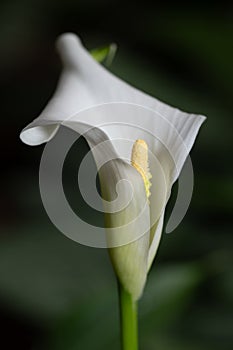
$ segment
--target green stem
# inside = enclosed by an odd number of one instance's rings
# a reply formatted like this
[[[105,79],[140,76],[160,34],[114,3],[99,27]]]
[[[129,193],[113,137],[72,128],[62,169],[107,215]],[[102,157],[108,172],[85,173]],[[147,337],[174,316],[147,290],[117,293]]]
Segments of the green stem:
[[[138,334],[137,313],[137,303],[133,300],[131,295],[124,289],[119,282],[119,298],[120,314],[121,328],[121,332],[122,350],[138,350]]]

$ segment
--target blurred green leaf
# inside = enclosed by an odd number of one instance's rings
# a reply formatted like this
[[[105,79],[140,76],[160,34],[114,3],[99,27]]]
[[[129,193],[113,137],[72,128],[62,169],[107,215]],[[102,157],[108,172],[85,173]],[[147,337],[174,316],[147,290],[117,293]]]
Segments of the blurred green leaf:
[[[112,44],[94,49],[90,51],[91,54],[95,60],[99,62],[103,62],[105,61],[106,66],[110,66],[115,56],[117,49],[117,45],[114,43],[112,43]]]
[[[104,250],[85,247],[68,239],[50,225],[47,226],[52,230],[44,233],[44,228],[35,227],[30,230],[25,230],[25,233],[18,231],[19,236],[12,239],[7,239],[1,242],[0,251],[0,290],[1,300],[11,309],[21,313],[36,322],[41,322],[45,325],[60,317],[71,309],[75,305],[80,302],[96,297],[107,289],[110,293],[115,291],[114,278],[106,251]]]
[[[160,327],[174,319],[178,319],[187,305],[192,299],[196,289],[205,277],[205,272],[201,270],[200,266],[197,262],[196,264],[171,265],[159,267],[149,275],[149,277],[145,293],[141,301],[140,306],[143,321],[142,323],[142,327],[146,320],[147,328],[149,324],[154,328]]]

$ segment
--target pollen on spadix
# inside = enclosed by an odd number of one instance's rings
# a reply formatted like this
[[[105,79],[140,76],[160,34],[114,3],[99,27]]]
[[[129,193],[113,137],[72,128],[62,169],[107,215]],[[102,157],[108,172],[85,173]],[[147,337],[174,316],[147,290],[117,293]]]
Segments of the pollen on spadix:
[[[148,155],[148,148],[147,144],[144,140],[140,139],[139,139],[135,141],[135,142],[132,149],[131,160],[131,164],[141,175],[143,179],[145,187],[147,198],[149,198],[150,194],[150,190],[151,184],[150,180],[152,176],[150,173]]]

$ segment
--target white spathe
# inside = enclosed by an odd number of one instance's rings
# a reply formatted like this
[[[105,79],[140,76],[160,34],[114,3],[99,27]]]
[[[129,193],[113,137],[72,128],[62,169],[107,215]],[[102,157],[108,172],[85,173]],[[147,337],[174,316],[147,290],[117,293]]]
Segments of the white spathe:
[[[125,232],[129,237],[129,244],[122,247],[110,248],[110,254],[114,268],[120,281],[129,292],[137,299],[141,293],[146,280],[146,276],[157,251],[162,231],[164,212],[166,203],[169,197],[172,185],[177,178],[195,140],[199,129],[205,118],[204,116],[186,113],[169,106],[129,85],[109,72],[92,58],[75,34],[67,33],[59,37],[57,41],[57,48],[63,63],[63,70],[55,93],[41,114],[21,132],[20,137],[22,141],[29,145],[36,145],[49,141],[56,133],[60,125],[64,125],[84,134],[91,148],[106,140],[112,142],[112,149],[106,150],[107,158],[113,159],[100,172],[101,189],[106,200],[113,201],[116,196],[116,187],[119,181],[125,179],[130,181],[133,189],[133,197],[128,208],[116,214],[107,213],[106,218],[108,227],[119,228],[124,233],[129,221],[138,216],[140,211],[144,211],[144,219],[140,218],[135,225],[130,226],[130,232]],[[133,142],[140,138],[147,142],[150,153],[150,167],[152,175],[152,182],[150,202],[150,207],[146,200],[144,186],[139,174],[128,164]],[[101,163],[106,154],[98,150],[93,154],[97,164]],[[164,179],[158,182],[158,162],[162,169]],[[139,238],[132,242],[134,230]],[[118,162],[113,158],[123,159]]]

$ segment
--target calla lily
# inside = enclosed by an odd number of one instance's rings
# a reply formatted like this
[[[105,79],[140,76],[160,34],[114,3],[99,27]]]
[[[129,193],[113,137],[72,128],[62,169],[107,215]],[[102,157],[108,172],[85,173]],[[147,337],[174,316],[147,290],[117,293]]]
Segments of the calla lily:
[[[55,93],[39,117],[30,124],[22,131],[20,136],[23,142],[29,145],[37,145],[47,142],[53,138],[61,124],[76,130],[85,137],[91,148],[99,171],[100,181],[106,215],[106,231],[111,231],[111,235],[107,238],[111,259],[119,281],[135,300],[139,298],[143,290],[147,275],[157,251],[162,231],[165,207],[173,184],[176,180],[195,140],[199,129],[205,118],[199,115],[186,113],[167,105],[129,85],[112,74],[92,58],[88,51],[84,48],[76,35],[69,33],[58,38],[57,48],[63,63],[63,70]],[[138,139],[144,140],[148,147],[148,162],[152,176],[150,180],[151,184],[150,190],[151,194],[148,200],[148,190],[145,186],[145,180],[136,167],[131,165],[131,159],[132,147]]]

